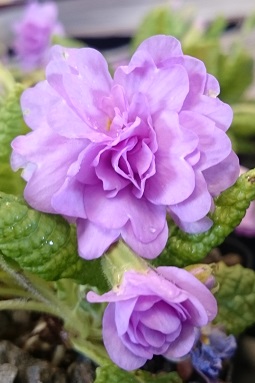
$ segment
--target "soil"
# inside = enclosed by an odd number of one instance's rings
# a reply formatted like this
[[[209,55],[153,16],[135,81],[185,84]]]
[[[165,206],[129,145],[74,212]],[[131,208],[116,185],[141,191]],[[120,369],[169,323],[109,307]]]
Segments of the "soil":
[[[90,383],[94,382],[95,376],[95,367],[92,362],[68,348],[63,341],[64,335],[62,325],[58,319],[53,317],[20,311],[6,311],[0,313],[0,383]]]

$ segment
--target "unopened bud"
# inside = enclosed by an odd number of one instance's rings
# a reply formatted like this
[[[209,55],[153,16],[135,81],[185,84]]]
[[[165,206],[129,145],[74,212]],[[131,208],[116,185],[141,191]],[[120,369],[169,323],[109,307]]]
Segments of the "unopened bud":
[[[216,282],[215,274],[215,270],[216,266],[214,263],[209,265],[207,264],[196,264],[185,267],[185,269],[195,276],[198,279],[213,293],[217,292],[219,287],[217,280]]]

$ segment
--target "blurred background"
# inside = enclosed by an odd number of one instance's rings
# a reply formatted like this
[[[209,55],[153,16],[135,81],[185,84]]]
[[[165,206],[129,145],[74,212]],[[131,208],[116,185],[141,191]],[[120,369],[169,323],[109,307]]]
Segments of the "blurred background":
[[[171,1],[155,0],[57,0],[59,11],[59,19],[64,24],[66,31],[69,36],[84,38],[129,37],[133,35],[144,16],[153,8],[163,5],[177,7],[184,6],[193,9],[197,18],[207,22],[213,19],[217,15],[226,16],[232,23],[248,15],[254,10],[255,6],[254,0],[244,0],[240,1],[226,0],[175,0]],[[23,5],[27,2],[20,0],[0,0],[0,37],[6,41],[11,38],[11,31],[10,26],[13,20],[21,15]]]

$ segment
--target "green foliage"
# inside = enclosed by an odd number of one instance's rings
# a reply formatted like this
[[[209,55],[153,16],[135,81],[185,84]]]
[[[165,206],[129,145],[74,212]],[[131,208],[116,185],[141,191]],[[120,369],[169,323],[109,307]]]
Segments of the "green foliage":
[[[254,12],[248,16],[244,21],[242,27],[242,34],[246,34],[252,31],[255,27],[255,14]]]
[[[131,46],[132,50],[134,50],[147,38],[154,35],[161,34],[172,35],[179,39],[183,36],[190,27],[190,21],[188,16],[184,11],[180,12],[172,11],[169,7],[165,7],[161,6],[163,7],[158,7],[149,12],[144,19],[137,31],[132,41]]]
[[[139,383],[182,383],[182,381],[178,374],[175,372],[165,373],[161,373],[157,375],[153,375],[148,372],[140,370],[138,370],[135,375],[138,380]]]
[[[223,53],[221,48],[219,39],[208,39],[203,36],[203,38],[185,45],[183,49],[186,54],[196,57],[204,62],[208,72],[214,75],[218,80],[220,84],[220,98],[224,101],[230,103],[236,102],[240,100],[245,91],[252,82],[253,80],[253,57],[238,43],[233,46],[228,54]],[[240,77],[240,67],[243,74]]]
[[[52,45],[60,45],[69,48],[82,48],[86,46],[84,43],[76,39],[71,38],[63,36],[57,35],[53,35],[52,38]]]
[[[223,192],[220,196],[215,199],[215,211],[209,216],[213,221],[213,225],[210,230],[204,233],[191,235],[184,232],[174,225],[170,226],[170,236],[166,247],[159,257],[152,263],[155,265],[175,265],[181,267],[200,262],[212,248],[217,246],[223,242],[227,235],[231,233],[236,226],[240,223],[250,203],[255,197],[255,168],[242,175],[233,186]]]
[[[216,277],[220,286],[219,290],[216,295],[218,306],[218,314],[214,322],[217,324],[223,325],[228,333],[237,334],[241,333],[245,328],[251,325],[255,322],[255,274],[253,270],[245,268],[241,265],[237,265],[230,267],[226,266],[222,261],[216,271]]]
[[[190,42],[184,46],[183,50],[185,54],[195,57],[203,61],[206,67],[207,71],[217,77],[220,69],[219,67],[220,53],[220,48],[219,41],[214,39],[204,40],[198,39],[198,40]]]
[[[96,378],[95,383],[138,383],[181,383],[182,381],[178,375],[178,374],[174,372],[155,375],[145,371],[139,370],[135,372],[128,372],[121,369],[116,366],[111,364],[101,367],[96,370]]]
[[[251,55],[247,52],[238,44],[236,47],[232,47],[231,53],[227,54],[220,54],[219,59],[219,64],[216,75],[221,87],[221,91],[220,95],[221,99],[227,102],[232,103],[237,101],[241,98],[245,91],[252,82],[253,80],[253,59]],[[239,74],[241,70],[242,75]],[[214,74],[213,70],[211,74]]]
[[[10,142],[18,135],[23,133],[25,129],[19,100],[22,92],[24,90],[22,85],[16,84],[4,101],[1,106],[0,111],[0,161],[8,159],[11,152]]]
[[[22,134],[26,131],[25,123],[24,123],[20,106],[19,99],[24,87],[17,83],[9,92],[9,93],[1,104],[0,109],[0,190],[4,192],[8,192],[16,194],[21,193],[24,187],[24,184],[18,173],[14,173],[11,168],[9,162],[11,151],[11,142],[17,135]]]
[[[234,118],[230,131],[234,132],[235,136],[240,137],[246,137],[254,136],[255,138],[255,101],[252,102],[240,103],[239,103],[232,106],[234,114]]]
[[[4,256],[12,259],[18,263],[22,269],[34,273],[47,280],[57,280],[63,278],[72,278],[81,283],[96,286],[104,290],[108,288],[100,271],[100,267],[99,260],[91,261],[86,261],[80,258],[77,253],[77,244],[75,228],[69,224],[60,216],[42,213],[30,208],[23,200],[11,195],[0,193],[0,251]]]
[[[227,26],[227,22],[226,18],[222,16],[218,16],[213,20],[207,28],[204,34],[204,37],[207,39],[217,39],[221,37]]]
[[[15,80],[9,70],[4,66],[0,63],[0,106],[4,101],[7,94],[14,88],[15,84]],[[1,45],[0,48],[1,50]]]

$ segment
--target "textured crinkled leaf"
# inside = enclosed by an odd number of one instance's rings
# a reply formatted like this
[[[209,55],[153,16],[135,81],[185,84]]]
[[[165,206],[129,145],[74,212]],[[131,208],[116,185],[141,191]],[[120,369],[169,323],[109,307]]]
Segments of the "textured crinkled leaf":
[[[75,227],[71,225],[60,216],[42,213],[31,208],[21,199],[11,195],[0,193],[0,251],[3,255],[16,261],[22,269],[26,270],[38,275],[47,280],[57,280],[63,278],[72,278],[81,283],[96,286],[100,289],[107,289],[106,283],[100,271],[100,260],[90,261],[86,261],[80,258],[77,253],[77,244]]]
[[[250,203],[255,197],[255,168],[241,175],[235,184],[231,187],[223,192],[219,197],[215,198],[215,210],[210,216],[214,223],[210,230],[204,233],[191,235],[184,232],[174,225],[170,226],[170,235],[166,247],[159,257],[153,261],[153,265],[175,265],[181,267],[200,262],[207,254],[211,249],[221,244],[224,240],[242,220]]]
[[[10,142],[18,135],[24,133],[25,127],[21,110],[20,103],[20,95],[24,89],[22,85],[16,84],[12,91],[8,95],[4,101],[0,108],[0,160],[2,163],[3,159],[9,160],[9,156],[11,152]]]
[[[139,370],[135,372],[131,372],[125,371],[119,368],[115,365],[106,365],[105,367],[99,367],[96,371],[96,378],[95,383],[155,383],[183,383],[177,373],[173,372],[164,374],[152,374],[145,371]]]
[[[224,326],[229,333],[235,334],[239,334],[247,327],[251,325],[255,322],[255,272],[238,264],[234,266],[228,267],[222,262],[219,264],[215,274],[220,286],[219,290],[216,295],[218,306],[218,314],[214,322]]]
[[[19,174],[13,172],[10,166],[9,160],[11,152],[11,142],[17,135],[22,134],[26,131],[26,127],[23,119],[19,101],[20,95],[23,90],[23,86],[17,83],[13,88],[3,102],[0,107],[0,191],[16,194],[22,193],[24,187],[24,183]]]

